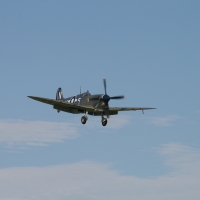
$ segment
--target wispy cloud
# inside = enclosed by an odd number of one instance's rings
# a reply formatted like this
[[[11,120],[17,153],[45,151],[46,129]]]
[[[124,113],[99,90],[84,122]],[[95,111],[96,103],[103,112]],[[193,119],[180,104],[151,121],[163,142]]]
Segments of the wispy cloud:
[[[187,146],[183,146],[182,144],[176,143],[169,143],[171,144],[167,144],[163,145],[159,152],[165,159],[165,164],[173,169],[173,173],[186,173],[186,172],[191,174],[191,173],[195,174],[197,170],[198,171],[199,171],[200,163],[200,151]],[[198,168],[198,169],[196,168],[197,166]]]
[[[180,118],[181,120],[181,117],[174,115],[169,115],[171,116],[161,117],[156,117],[149,119],[149,123],[151,123],[157,126],[172,126],[174,123],[175,122],[179,120]]]
[[[17,148],[26,148],[26,146],[43,146],[48,145],[52,143],[64,142],[65,140],[70,139],[76,138],[79,136],[79,132],[83,133],[89,129],[96,129],[97,126],[101,130],[106,130],[119,129],[129,123],[129,118],[125,116],[115,116],[108,121],[108,125],[106,127],[102,127],[101,122],[101,117],[96,118],[91,117],[85,126],[80,123],[76,124],[75,123],[57,122],[34,121],[16,120],[0,120],[0,143],[7,147],[19,146]]]
[[[109,130],[112,129],[119,129],[129,124],[130,122],[130,117],[125,115],[113,115],[115,116],[110,116],[110,120],[109,118],[108,123],[106,127],[103,127],[101,123],[101,116],[97,117],[91,117],[89,116],[90,118],[88,122],[88,126],[90,129],[93,128],[100,127],[100,128]]]
[[[199,115],[200,111],[200,110],[195,110],[194,113],[198,113]]]
[[[42,146],[50,144],[48,143],[58,142],[62,142],[67,139],[76,138],[78,135],[77,129],[73,124],[65,123],[49,122],[39,121],[35,121],[13,120],[1,120],[0,123],[0,143],[3,143],[9,146],[17,145],[24,146]]]
[[[140,178],[132,176],[123,176],[118,171],[112,170],[109,164],[105,164],[90,162],[82,162],[58,166],[42,167],[28,167],[0,169],[0,199],[14,199],[12,200],[25,199],[35,200],[44,199],[52,200],[57,199],[68,199],[75,200],[79,199],[84,200],[98,200],[102,199],[107,200],[117,200],[126,199],[130,200],[135,199],[140,200],[144,200],[148,199],[153,200],[167,199],[175,200],[179,199],[186,200],[190,199],[199,200],[200,196],[200,152],[187,146],[184,146],[180,144],[167,144],[160,147],[159,151],[165,160],[165,164],[171,168],[172,168],[172,172],[164,175],[152,178]]]

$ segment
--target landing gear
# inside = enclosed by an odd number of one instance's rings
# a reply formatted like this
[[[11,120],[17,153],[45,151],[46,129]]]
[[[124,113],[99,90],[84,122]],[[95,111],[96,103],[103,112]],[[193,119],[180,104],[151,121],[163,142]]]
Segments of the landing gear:
[[[84,124],[85,124],[88,119],[88,118],[85,114],[81,119],[81,123]]]
[[[107,119],[102,116],[102,121],[101,119],[102,125],[102,126],[106,126],[107,124]]]
[[[83,124],[87,124],[86,123],[88,119],[87,115],[85,114],[81,119],[81,123]],[[107,124],[107,119],[102,116],[101,123],[102,121],[102,126],[106,126]]]

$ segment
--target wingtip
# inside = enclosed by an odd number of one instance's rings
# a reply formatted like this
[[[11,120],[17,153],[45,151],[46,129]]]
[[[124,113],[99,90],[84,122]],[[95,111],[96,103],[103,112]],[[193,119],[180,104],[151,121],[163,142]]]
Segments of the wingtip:
[[[34,96],[27,96],[28,98],[35,99]]]

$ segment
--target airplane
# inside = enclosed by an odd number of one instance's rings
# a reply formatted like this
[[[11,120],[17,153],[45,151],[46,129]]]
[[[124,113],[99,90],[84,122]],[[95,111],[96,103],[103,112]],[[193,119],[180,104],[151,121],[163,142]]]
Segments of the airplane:
[[[107,118],[108,120],[110,115],[117,115],[119,111],[131,111],[141,110],[144,115],[144,110],[154,109],[156,108],[135,107],[109,107],[108,103],[110,100],[123,99],[126,97],[123,95],[110,97],[107,93],[106,79],[104,77],[103,81],[104,89],[105,94],[97,94],[91,95],[88,91],[83,93],[82,94],[80,89],[80,94],[66,98],[63,97],[62,89],[60,88],[59,87],[56,93],[56,99],[52,99],[33,96],[26,96],[28,97],[35,100],[48,104],[53,105],[53,108],[57,110],[58,114],[61,110],[62,111],[75,114],[84,114],[81,119],[81,124],[86,124],[86,123],[88,119],[87,114],[90,115],[97,116],[101,116],[101,120],[102,126],[106,126],[107,124]]]

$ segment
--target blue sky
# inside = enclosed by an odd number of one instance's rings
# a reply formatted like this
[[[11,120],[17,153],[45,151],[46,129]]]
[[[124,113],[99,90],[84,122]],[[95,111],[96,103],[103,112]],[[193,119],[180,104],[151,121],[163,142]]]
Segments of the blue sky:
[[[141,200],[152,199],[200,199],[200,194],[200,122],[200,96],[198,88],[200,84],[200,60],[199,56],[200,50],[200,1],[192,1],[86,1],[4,1],[0,2],[0,86],[1,90],[0,131],[0,199],[67,199],[137,199]],[[106,127],[102,127],[100,117],[90,117],[86,125],[82,125],[80,121],[82,115],[74,115],[67,113],[58,113],[50,106],[28,99],[28,95],[51,98],[55,98],[57,88],[62,86],[64,97],[78,94],[81,86],[83,92],[88,90],[93,94],[104,93],[102,77],[107,77],[107,91],[110,96],[125,94],[126,99],[119,101],[110,101],[110,106],[129,107],[137,106],[150,107],[156,107],[156,110],[146,111],[144,115],[140,112],[120,112],[118,116],[112,116]]]

